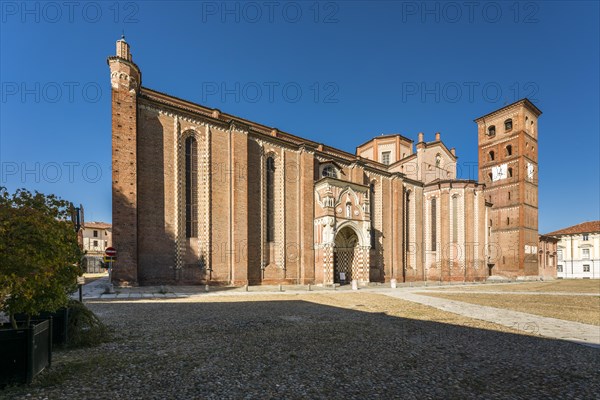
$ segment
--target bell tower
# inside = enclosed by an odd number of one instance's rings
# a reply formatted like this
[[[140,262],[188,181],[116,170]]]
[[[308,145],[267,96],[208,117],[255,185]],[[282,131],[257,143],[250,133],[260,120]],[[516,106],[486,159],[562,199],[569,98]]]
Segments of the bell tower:
[[[141,84],[141,72],[137,65],[133,63],[129,45],[124,36],[116,42],[116,55],[108,57],[107,62],[110,68],[112,123],[112,204],[113,244],[117,251],[117,259],[113,267],[112,279],[115,284],[129,285],[137,283],[137,162],[137,102]]]
[[[488,264],[491,274],[512,278],[538,275],[538,258],[537,254],[538,236],[538,119],[542,113],[529,99],[523,99],[476,119],[478,131],[479,182],[485,184],[485,200],[492,204],[488,224],[490,245]]]

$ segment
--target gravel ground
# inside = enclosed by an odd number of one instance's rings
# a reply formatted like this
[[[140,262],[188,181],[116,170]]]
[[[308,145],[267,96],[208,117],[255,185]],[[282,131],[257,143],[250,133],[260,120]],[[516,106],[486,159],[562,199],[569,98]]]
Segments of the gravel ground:
[[[358,293],[279,295],[219,296],[188,299],[134,301],[96,301],[88,304],[113,331],[113,340],[90,349],[56,351],[52,368],[42,373],[31,386],[13,387],[0,392],[0,397],[20,399],[244,399],[315,398],[338,399],[391,398],[415,399],[532,398],[591,399],[600,394],[600,375],[597,370],[600,359],[600,350],[565,342],[546,339],[498,325],[470,319],[417,304],[376,294]]]
[[[439,289],[446,291],[458,290],[462,291],[466,290],[471,291],[505,291],[509,292],[513,291],[550,292],[590,293],[596,293],[600,295],[600,280],[568,279],[570,280],[558,280],[542,282],[509,283],[495,284],[480,284],[469,286],[451,287],[440,287]]]
[[[422,292],[418,294],[421,294],[434,297],[443,298],[475,304],[513,310],[548,317],[600,326],[600,296],[537,295],[507,294],[465,293],[442,293]]]

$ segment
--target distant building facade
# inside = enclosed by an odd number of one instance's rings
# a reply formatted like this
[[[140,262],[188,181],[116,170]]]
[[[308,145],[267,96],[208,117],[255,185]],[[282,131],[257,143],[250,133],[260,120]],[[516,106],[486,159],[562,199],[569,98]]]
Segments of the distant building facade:
[[[83,265],[86,272],[91,273],[95,273],[102,272],[101,264],[106,248],[112,246],[112,224],[101,222],[87,222],[82,226],[80,231],[82,247],[85,252]]]
[[[551,236],[539,235],[538,253],[539,275],[542,279],[557,279],[557,246],[559,239]]]
[[[456,152],[443,143],[439,133],[429,142],[419,132],[417,142],[398,134],[380,135],[357,147],[355,155],[338,149],[143,87],[140,68],[133,62],[128,43],[123,38],[117,42],[117,55],[108,58],[112,91],[112,156],[114,245],[119,255],[113,271],[114,282],[121,285],[170,284],[201,284],[232,285],[278,283],[311,284],[335,284],[341,277],[361,283],[399,281],[480,281],[495,273],[513,277],[537,274],[537,126],[538,109],[526,98],[478,119],[480,152],[500,151],[510,143],[513,152],[480,165],[480,181],[456,179]],[[489,134],[490,124],[498,124],[498,133]],[[507,120],[512,121],[510,129],[501,130]],[[508,189],[516,197],[504,198]],[[533,260],[525,259],[533,252]]]
[[[557,250],[557,278],[564,278],[600,279],[600,221],[590,221],[552,232],[545,236],[550,236],[558,239]]]

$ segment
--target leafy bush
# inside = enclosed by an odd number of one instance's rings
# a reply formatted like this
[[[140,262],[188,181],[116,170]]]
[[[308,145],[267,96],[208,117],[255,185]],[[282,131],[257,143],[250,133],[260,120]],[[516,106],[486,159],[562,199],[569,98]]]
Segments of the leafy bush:
[[[70,203],[53,195],[45,195],[37,192],[33,194],[25,189],[20,189],[10,196],[6,189],[0,186],[0,265],[0,309],[9,315],[13,328],[17,327],[14,315],[20,312],[29,316],[45,312],[53,312],[62,307],[67,305],[70,295],[76,288],[76,277],[81,274],[79,264],[82,253],[79,247],[76,233],[69,219]]]
[[[74,300],[69,301],[69,311],[68,334],[69,341],[68,345],[71,347],[88,347],[96,345],[109,340],[109,332],[106,326],[99,320],[97,316],[82,303]]]

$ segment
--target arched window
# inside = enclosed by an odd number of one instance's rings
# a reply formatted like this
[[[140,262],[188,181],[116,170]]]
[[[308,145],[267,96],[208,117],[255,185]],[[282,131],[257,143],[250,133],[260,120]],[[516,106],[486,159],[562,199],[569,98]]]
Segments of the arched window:
[[[411,242],[410,233],[410,191],[406,191],[406,199],[405,212],[406,216],[405,223],[406,235],[405,233],[406,244],[405,248],[408,250]]]
[[[506,156],[511,156],[512,154],[512,145],[507,145],[506,148]]]
[[[488,128],[488,136],[494,136],[496,134],[496,130],[494,125],[493,125]]]
[[[508,119],[504,121],[505,131],[509,131],[512,130],[513,126],[513,124],[512,119]]]
[[[488,155],[489,161],[493,161],[495,159],[495,155],[494,151],[489,151]]]
[[[513,170],[512,168],[508,168],[508,177],[513,177]]]
[[[185,141],[185,188],[186,210],[186,238],[192,238],[197,237],[198,215],[198,174],[197,151],[197,140],[192,136],[188,136]]]
[[[440,167],[441,165],[441,155],[438,153],[435,158],[436,167]]]
[[[510,217],[507,217],[506,220],[506,224],[509,225],[510,225]]]
[[[453,195],[452,198],[452,242],[457,244],[458,240],[458,195]]]
[[[266,161],[266,200],[266,204],[267,242],[273,242],[275,237],[274,220],[274,200],[275,192],[274,194],[275,166],[274,157],[268,157]]]
[[[375,213],[375,183],[371,183],[370,186],[370,207],[371,229],[371,248],[375,250],[376,243],[376,239],[374,223]]]
[[[431,249],[432,251],[436,251],[436,247],[437,235],[436,228],[437,224],[436,223],[437,209],[436,198],[432,198],[431,201]]]
[[[492,173],[491,172],[489,173],[488,174],[489,181],[492,181],[493,177]]]
[[[350,202],[347,202],[346,205],[346,218],[350,219],[352,216],[352,207]]]
[[[337,178],[336,168],[331,165],[327,165],[329,166],[325,166],[322,171],[322,176],[324,177],[328,177]]]

